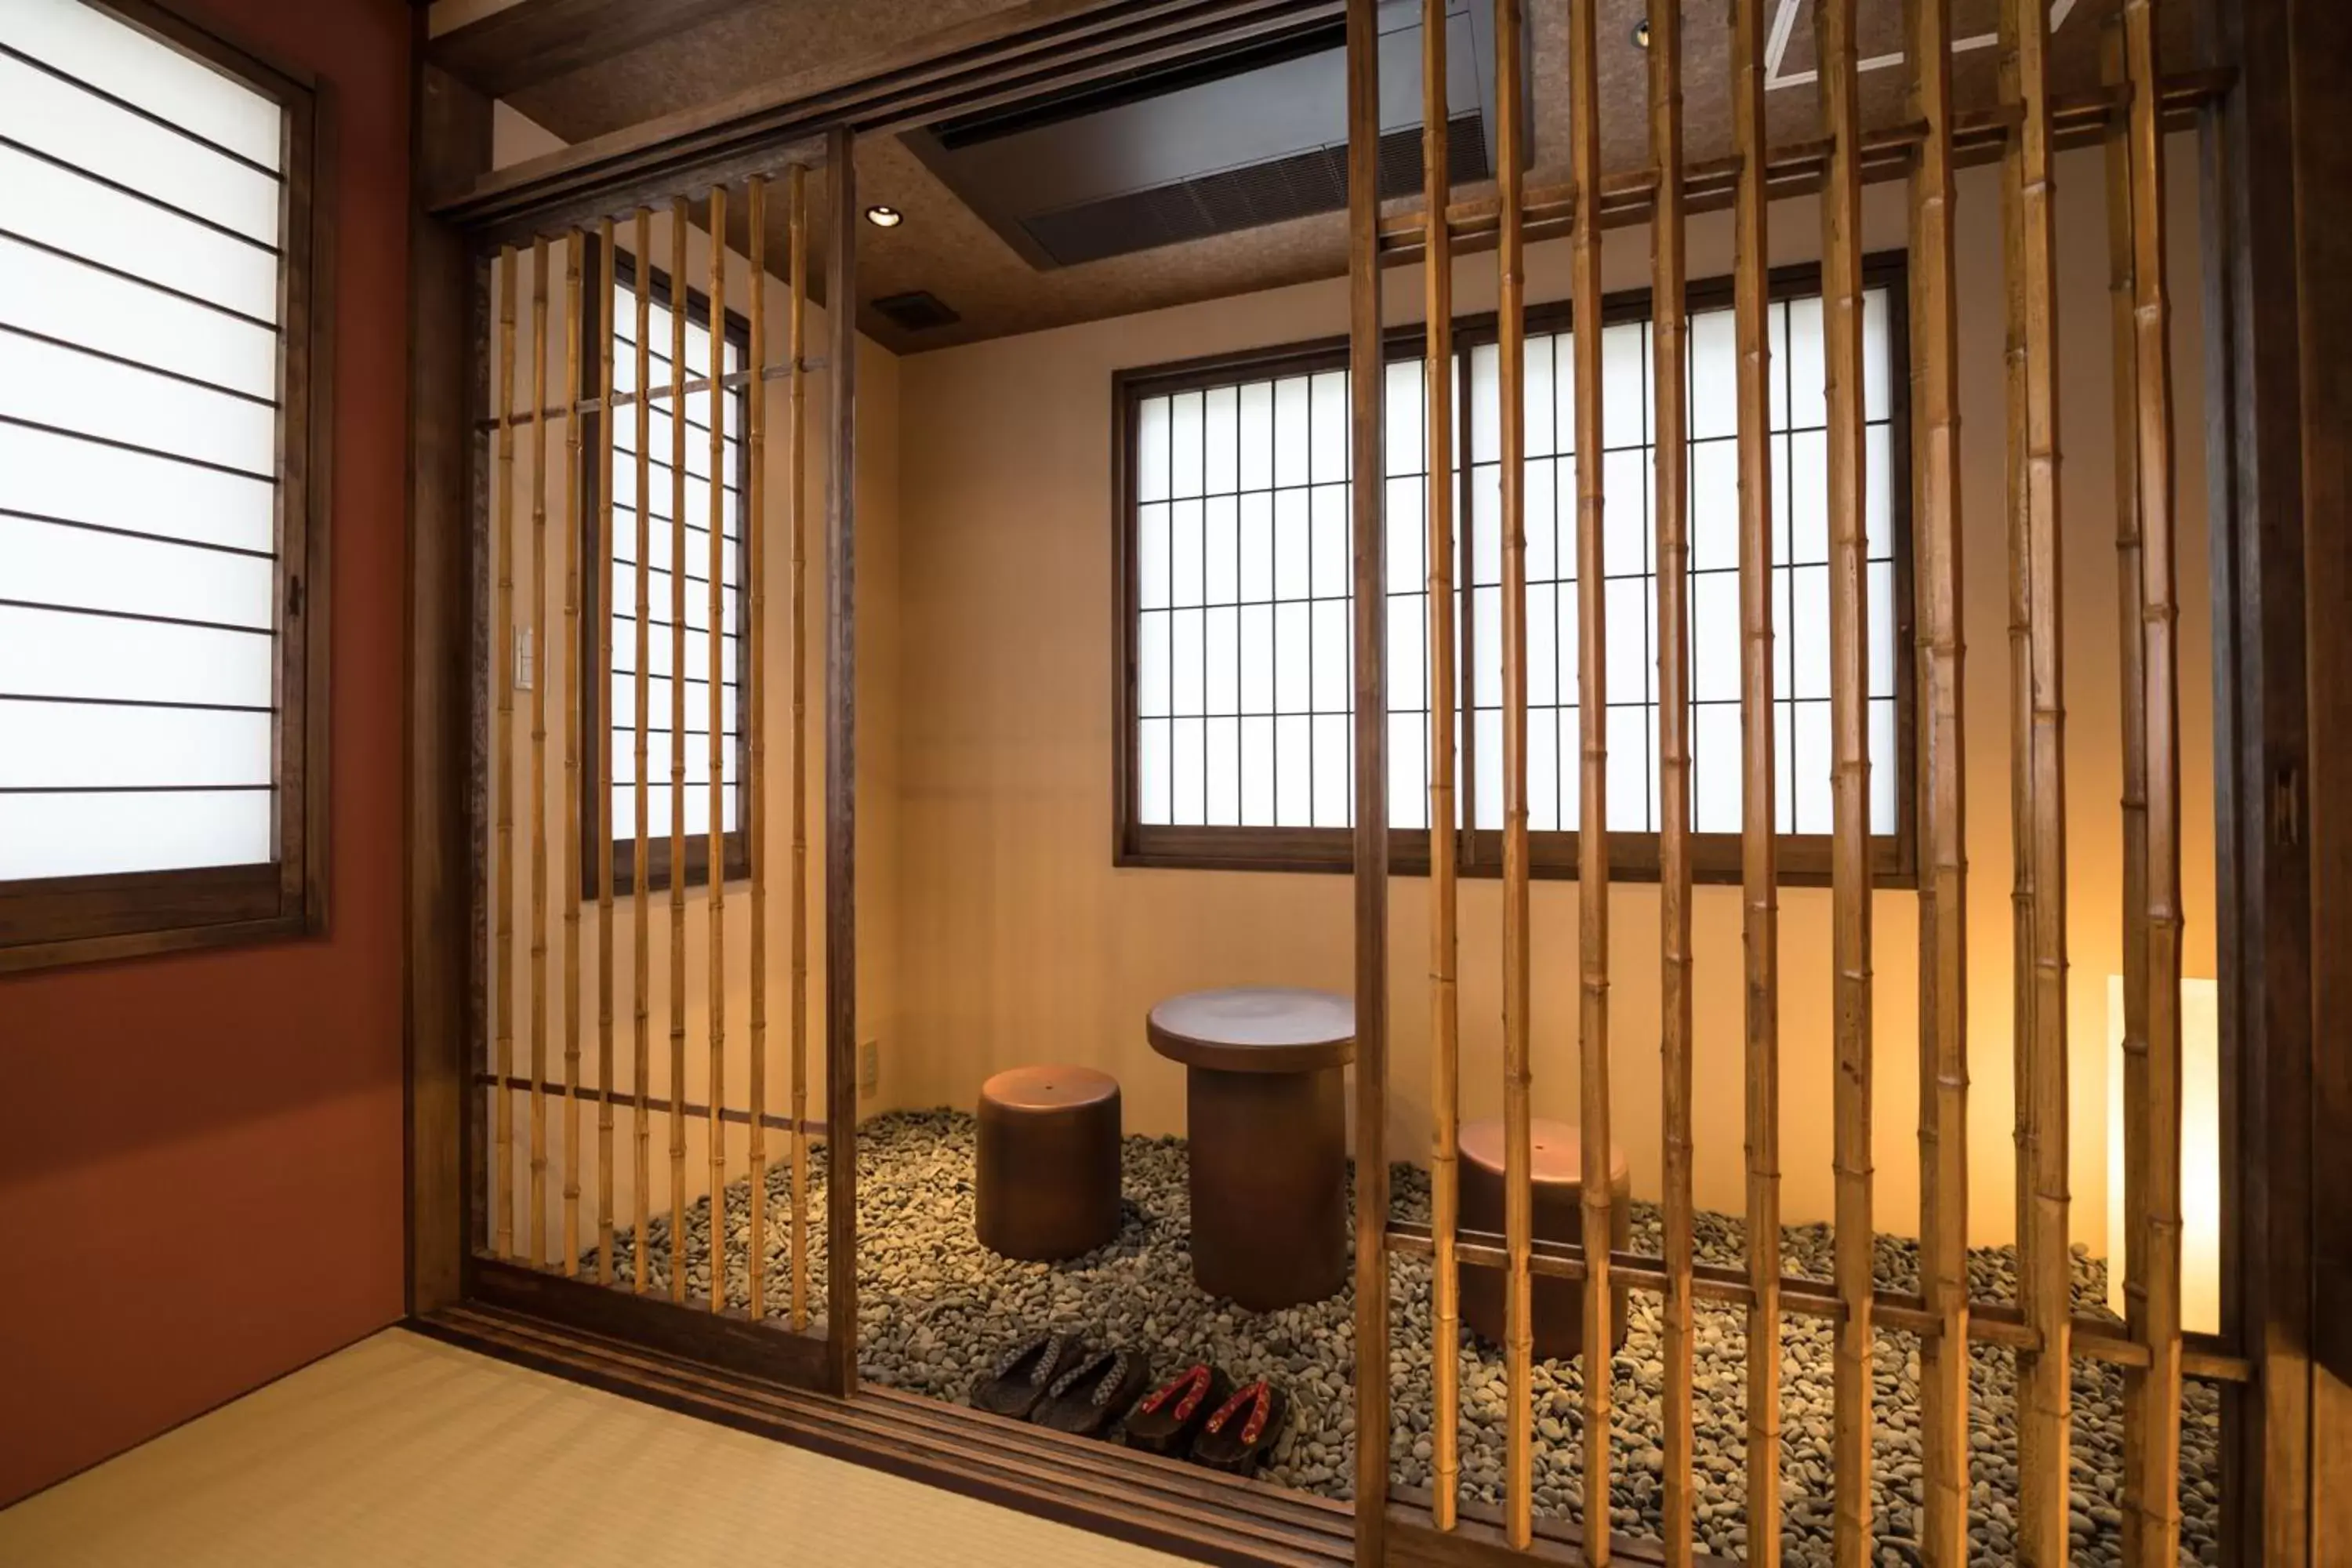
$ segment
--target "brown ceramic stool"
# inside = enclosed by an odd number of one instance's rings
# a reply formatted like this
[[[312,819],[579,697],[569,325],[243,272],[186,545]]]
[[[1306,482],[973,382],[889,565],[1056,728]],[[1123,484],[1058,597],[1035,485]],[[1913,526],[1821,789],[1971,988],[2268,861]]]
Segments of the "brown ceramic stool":
[[[1576,1127],[1538,1119],[1531,1126],[1532,1236],[1538,1241],[1577,1243],[1582,1237],[1580,1141]],[[1466,1123],[1460,1131],[1459,1227],[1502,1235],[1504,1228],[1504,1127],[1498,1119]],[[1538,1358],[1565,1360],[1578,1356],[1583,1342],[1583,1282],[1538,1275],[1531,1279],[1532,1345]],[[1463,1321],[1482,1338],[1499,1346],[1505,1339],[1504,1269],[1465,1265],[1460,1269],[1460,1309]],[[1626,1250],[1630,1241],[1630,1166],[1623,1152],[1612,1145],[1610,1165],[1612,1250]],[[1622,1345],[1627,1327],[1627,1289],[1621,1282],[1612,1287],[1611,1352]]]
[[[991,1250],[1013,1258],[1053,1261],[1077,1256],[1112,1241],[1120,1223],[1122,1104],[1118,1082],[1109,1075],[1079,1066],[1044,1064],[999,1072],[982,1085],[978,1110],[975,1206],[978,1240]]]
[[[1192,1270],[1199,1288],[1252,1311],[1268,1311],[1331,1296],[1345,1280],[1347,1236],[1344,1068],[1353,1055],[1354,1008],[1347,996],[1292,988],[1240,988],[1187,994],[1162,1002],[1148,1015],[1147,1036],[1156,1052],[1188,1067],[1188,1127]]]

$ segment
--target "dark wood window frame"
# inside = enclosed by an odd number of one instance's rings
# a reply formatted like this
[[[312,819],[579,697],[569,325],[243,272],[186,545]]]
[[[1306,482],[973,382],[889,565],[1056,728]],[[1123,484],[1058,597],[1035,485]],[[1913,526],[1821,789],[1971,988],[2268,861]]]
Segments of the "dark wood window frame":
[[[275,536],[277,617],[274,628],[273,858],[257,864],[0,881],[0,973],[172,952],[282,940],[320,933],[327,923],[329,847],[329,591],[334,234],[332,90],[309,72],[218,29],[176,0],[99,0],[96,8],[245,84],[282,106],[280,301]]]
[[[601,455],[604,411],[598,408],[583,418],[582,561],[594,563],[597,570],[583,572],[580,669],[599,671],[598,632],[610,614],[605,599],[611,563],[599,559],[602,494]],[[581,851],[583,898],[597,896],[599,791],[604,788],[609,740],[605,740],[607,690],[603,679],[583,679],[580,691],[583,779]],[[751,870],[746,795],[751,777],[747,704],[753,700],[749,635],[738,635],[735,667],[738,716],[735,739],[737,827],[723,836],[724,878],[730,882],[748,879]],[[599,344],[597,333],[612,330],[601,307],[611,299],[599,242],[592,236],[583,248],[583,342]],[[735,488],[736,609],[739,627],[748,634],[750,611],[749,486]],[[635,837],[616,835],[614,848],[614,896],[627,896],[635,890]],[[667,835],[647,838],[647,890],[666,890],[670,885],[670,843]],[[686,839],[686,887],[708,886],[709,850],[707,834],[690,834]],[[741,353],[748,369],[750,333],[748,319],[730,309],[725,315],[725,340]],[[751,376],[730,395],[736,399],[740,460],[747,465]],[[708,295],[688,286],[687,324],[709,329],[711,311]],[[598,356],[593,352],[583,353],[581,396],[591,399],[600,396]],[[667,311],[673,299],[671,278],[660,268],[649,268],[652,300]],[[635,258],[616,247],[617,283],[634,285]],[[624,406],[624,417],[634,418],[632,403]],[[615,452],[615,467],[629,459]]]
[[[1351,830],[1342,827],[1164,826],[1139,822],[1139,628],[1140,589],[1135,555],[1137,510],[1135,452],[1142,399],[1171,393],[1346,368],[1347,340],[1333,338],[1117,372],[1112,377],[1113,693],[1113,862],[1121,868],[1348,872],[1352,866]],[[1881,888],[1915,889],[1917,881],[1907,284],[1906,257],[1885,251],[1865,258],[1864,286],[1886,290],[1888,303],[1890,498],[1893,521],[1895,754],[1872,763],[1897,767],[1895,832],[1872,838],[1874,879]],[[1780,882],[1792,886],[1826,886],[1830,879],[1830,837],[1824,833],[1779,835]],[[1655,881],[1659,875],[1659,837],[1652,832],[1612,832],[1609,837],[1610,874],[1618,880]],[[1740,880],[1739,835],[1695,832],[1691,837],[1695,881],[1735,885]],[[1550,880],[1576,878],[1578,835],[1573,831],[1531,832],[1532,875]],[[1502,858],[1499,829],[1460,830],[1459,868],[1467,876],[1498,876]],[[1427,829],[1391,829],[1391,868],[1402,875],[1425,875],[1430,858]],[[1772,269],[1769,295],[1774,302],[1819,295],[1822,269],[1810,264]],[[1459,462],[1457,584],[1470,579],[1473,464]],[[1602,300],[1603,325],[1651,319],[1651,290],[1612,292]],[[1470,350],[1496,341],[1498,319],[1490,312],[1457,321],[1454,350],[1465,368]],[[1731,278],[1693,281],[1685,293],[1691,311],[1724,309],[1732,303]],[[1424,337],[1418,324],[1389,331],[1384,353],[1391,363],[1421,357]],[[1564,301],[1527,310],[1529,335],[1564,331],[1570,326],[1570,307]],[[1467,773],[1464,797],[1475,799],[1475,724],[1457,726]],[[1458,658],[1467,669],[1475,630],[1466,598],[1457,626]],[[1459,375],[1460,428],[1468,429],[1472,377]]]

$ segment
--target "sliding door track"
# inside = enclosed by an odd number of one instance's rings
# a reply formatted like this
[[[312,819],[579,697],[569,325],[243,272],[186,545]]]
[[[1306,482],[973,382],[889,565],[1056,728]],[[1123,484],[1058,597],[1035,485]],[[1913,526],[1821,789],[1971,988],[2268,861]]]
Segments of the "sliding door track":
[[[409,1322],[417,1332],[551,1374],[1087,1530],[1208,1563],[1307,1568],[1353,1563],[1353,1512],[1348,1505],[921,1397],[868,1384],[847,1401],[696,1363],[579,1329],[558,1327],[509,1310],[464,1303]]]

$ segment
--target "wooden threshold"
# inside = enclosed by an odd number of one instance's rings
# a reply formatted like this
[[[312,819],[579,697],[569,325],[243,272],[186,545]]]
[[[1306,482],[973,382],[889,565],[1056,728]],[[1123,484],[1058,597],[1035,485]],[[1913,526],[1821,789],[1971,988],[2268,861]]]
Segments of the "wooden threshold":
[[[738,1310],[717,1312],[681,1306],[665,1296],[640,1295],[620,1285],[606,1285],[518,1262],[477,1257],[470,1261],[469,1293],[476,1305],[542,1323],[557,1333],[571,1331],[609,1338],[614,1343],[645,1345],[680,1360],[785,1386],[831,1389],[833,1375],[824,1335],[793,1331],[777,1323],[755,1321]]]
[[[596,1388],[1198,1562],[1254,1567],[1302,1568],[1352,1563],[1354,1511],[1345,1503],[1053,1431],[879,1385],[861,1384],[854,1399],[843,1399],[736,1368],[724,1368],[480,1298],[409,1321],[407,1326],[432,1338]],[[1513,1552],[1505,1542],[1498,1510],[1465,1499],[1454,1531],[1432,1529],[1427,1491],[1398,1488],[1388,1504],[1387,1562],[1401,1568],[1516,1561],[1581,1562],[1580,1531],[1565,1519],[1538,1518],[1531,1550]],[[1612,1542],[1619,1562],[1645,1565],[1664,1562],[1661,1543],[1621,1536]],[[535,1276],[569,1296],[582,1289],[676,1314],[667,1300],[648,1301],[553,1276]],[[502,1267],[498,1275],[533,1273]]]
[[[1423,1489],[1393,1488],[1389,1495],[1386,1563],[1392,1568],[1479,1568],[1483,1565],[1528,1563],[1583,1563],[1581,1530],[1573,1522],[1558,1517],[1535,1516],[1531,1545],[1523,1551],[1509,1545],[1500,1509],[1465,1497],[1457,1503],[1457,1521],[1453,1531],[1440,1531],[1430,1523],[1431,1493]],[[1612,1533],[1611,1550],[1612,1562],[1644,1568],[1667,1563],[1664,1542]],[[1696,1552],[1690,1560],[1695,1568],[1735,1568],[1732,1561]]]
[[[1195,1561],[1223,1564],[1311,1568],[1352,1561],[1353,1512],[1344,1504],[1042,1428],[898,1391],[864,1384],[851,1400],[813,1393],[740,1371],[724,1372],[584,1329],[554,1325],[529,1313],[474,1300],[411,1321],[407,1326],[428,1336],[578,1383]]]

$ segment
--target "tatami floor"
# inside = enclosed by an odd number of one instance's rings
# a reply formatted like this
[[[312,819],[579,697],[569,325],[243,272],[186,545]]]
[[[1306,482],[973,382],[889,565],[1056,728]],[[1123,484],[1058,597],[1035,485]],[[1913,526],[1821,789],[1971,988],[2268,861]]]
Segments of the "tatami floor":
[[[1178,1560],[616,1397],[392,1330],[369,1339],[0,1513],[0,1563],[15,1567],[174,1564],[174,1568],[383,1568],[394,1564],[545,1564],[578,1568],[783,1564],[848,1568],[945,1563],[978,1568],[1147,1568]]]

